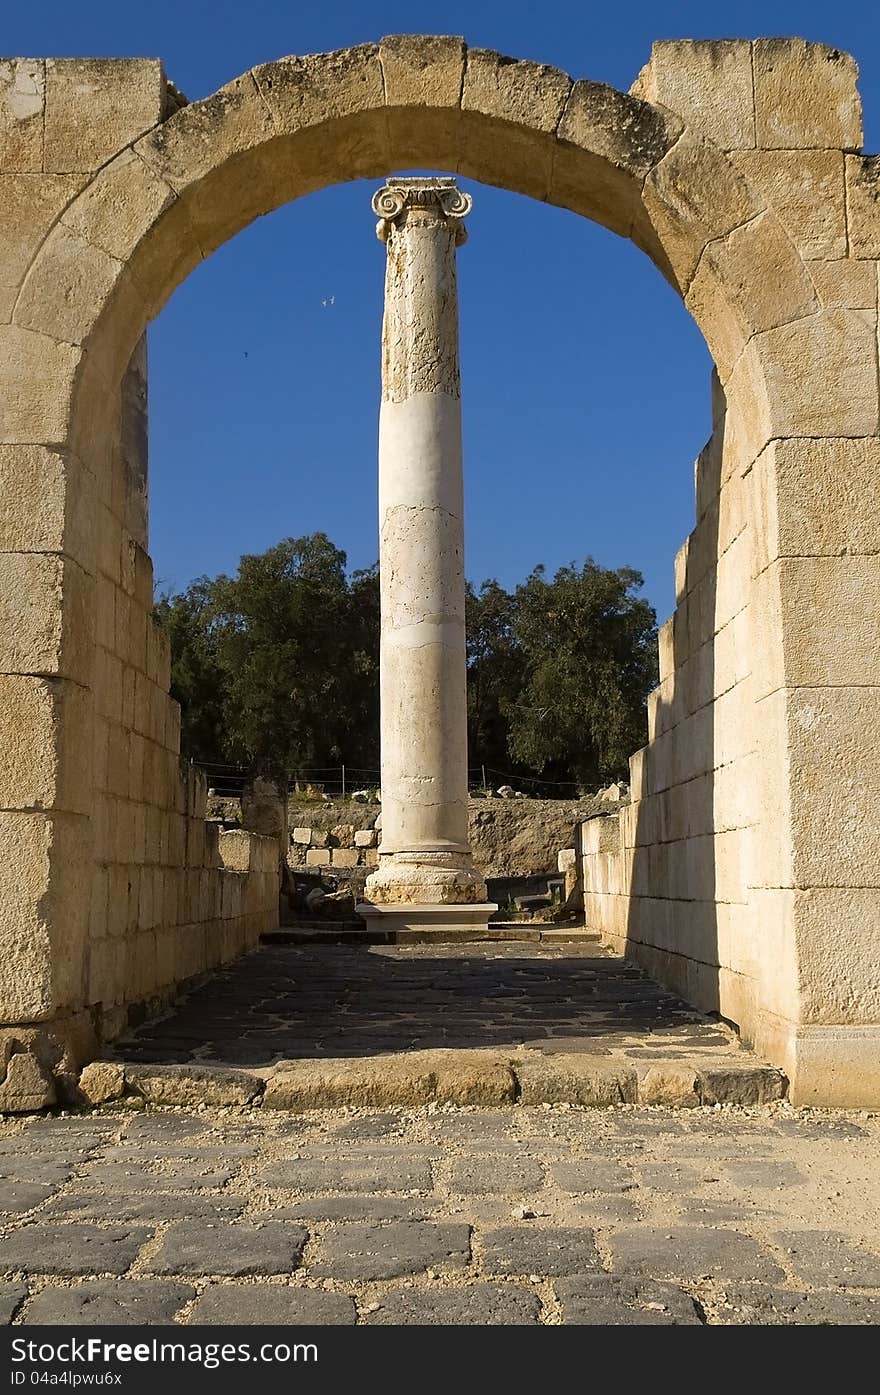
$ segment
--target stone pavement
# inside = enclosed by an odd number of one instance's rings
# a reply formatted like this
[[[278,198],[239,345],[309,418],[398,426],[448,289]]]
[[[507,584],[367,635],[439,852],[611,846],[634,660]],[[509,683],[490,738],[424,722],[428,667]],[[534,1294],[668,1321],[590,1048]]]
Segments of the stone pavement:
[[[317,1112],[293,1117],[260,1109],[124,1110],[0,1122],[0,1307],[5,1323],[48,1323],[517,1324],[801,1324],[880,1323],[880,1189],[877,1165],[880,1120],[874,1115],[820,1115],[778,1103],[763,1107],[690,1109],[528,1107]]]
[[[293,1058],[333,1058],[433,1048],[513,1048],[524,1043],[547,1052],[581,1052],[607,1056],[624,1046],[630,1055],[662,1048],[664,1056],[733,1050],[737,1039],[721,1024],[710,1021],[646,975],[638,966],[607,954],[596,943],[551,945],[474,942],[436,946],[266,946],[221,970],[189,994],[167,1018],[143,1026],[130,1040],[119,1044],[115,1055],[128,1062],[199,1061],[258,1067]]]

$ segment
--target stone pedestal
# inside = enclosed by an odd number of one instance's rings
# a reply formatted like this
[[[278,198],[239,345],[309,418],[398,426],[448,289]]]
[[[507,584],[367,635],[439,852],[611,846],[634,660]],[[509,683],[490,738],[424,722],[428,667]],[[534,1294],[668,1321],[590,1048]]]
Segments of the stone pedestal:
[[[431,922],[431,907],[445,906],[444,930],[450,928],[460,905],[465,926],[486,921],[495,908],[486,902],[486,885],[473,864],[468,838],[467,795],[467,731],[462,457],[455,248],[465,239],[463,221],[472,201],[451,179],[393,178],[373,199],[380,237],[387,245],[379,453],[381,616],[381,752],[383,804],[379,868],[368,880],[361,914],[370,915],[370,906],[401,908],[413,925]]]

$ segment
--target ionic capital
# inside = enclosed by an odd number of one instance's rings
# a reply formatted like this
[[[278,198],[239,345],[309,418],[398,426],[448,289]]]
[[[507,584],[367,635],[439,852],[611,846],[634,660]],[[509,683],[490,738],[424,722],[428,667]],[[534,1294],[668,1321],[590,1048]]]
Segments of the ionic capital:
[[[453,177],[390,177],[385,185],[374,194],[371,207],[378,218],[377,235],[381,241],[386,242],[395,224],[405,215],[408,224],[421,221],[422,214],[426,223],[443,223],[454,228],[456,244],[461,245],[467,236],[463,221],[472,208],[472,197],[458,187]]]

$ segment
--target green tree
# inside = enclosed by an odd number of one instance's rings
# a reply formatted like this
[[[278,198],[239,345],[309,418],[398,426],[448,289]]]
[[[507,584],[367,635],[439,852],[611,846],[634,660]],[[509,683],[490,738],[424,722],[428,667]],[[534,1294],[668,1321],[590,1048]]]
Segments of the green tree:
[[[515,629],[516,606],[514,597],[495,580],[484,581],[478,592],[470,584],[467,589],[466,604],[468,678],[468,721],[469,761],[472,766],[483,765],[496,770],[506,770],[510,762],[508,709],[519,697],[525,677],[525,661]]]
[[[626,775],[628,756],[645,742],[645,702],[657,679],[656,616],[648,602],[636,594],[644,578],[629,567],[609,571],[588,558],[579,569],[575,564],[559,569],[551,582],[539,566],[515,592],[515,635],[526,658],[526,679],[518,699],[509,705],[509,748],[513,757],[546,774],[568,769],[583,785]]]
[[[287,539],[259,555],[242,555],[236,576],[199,580],[182,595],[163,598],[156,610],[171,639],[173,692],[183,706],[183,750],[194,759],[238,762],[275,778],[286,779],[302,770],[352,763],[378,764],[378,586],[376,569],[346,577],[346,556],[321,532],[308,537]]]
[[[213,582],[205,577],[196,580],[183,594],[161,596],[155,608],[155,618],[167,633],[171,647],[171,695],[181,704],[181,746],[184,753],[199,761],[220,762],[227,758],[224,719],[226,689],[224,672],[219,661],[213,622]]]

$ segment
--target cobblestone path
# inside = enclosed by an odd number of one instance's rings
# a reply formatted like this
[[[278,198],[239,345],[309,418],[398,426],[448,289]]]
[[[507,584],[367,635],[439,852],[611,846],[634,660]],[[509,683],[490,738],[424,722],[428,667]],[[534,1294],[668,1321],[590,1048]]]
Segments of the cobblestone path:
[[[340,1057],[437,1047],[480,1047],[529,1045],[543,1050],[609,1055],[623,1048],[631,1056],[657,1049],[667,1058],[728,1050],[737,1044],[726,1027],[706,1019],[631,963],[607,955],[595,944],[550,945],[478,943],[460,945],[388,947],[306,946],[266,946],[216,974],[192,992],[166,1019],[143,1026],[130,1041],[119,1044],[114,1054],[127,1061],[171,1062],[196,1060],[259,1067],[287,1058]]]
[[[874,1116],[808,1114],[781,1104],[752,1109],[537,1108],[356,1111],[289,1116],[257,1110],[128,1110],[0,1122],[0,1304],[5,1322],[40,1323],[532,1324],[877,1323],[880,1319],[880,1214],[877,1163],[880,1121]]]

